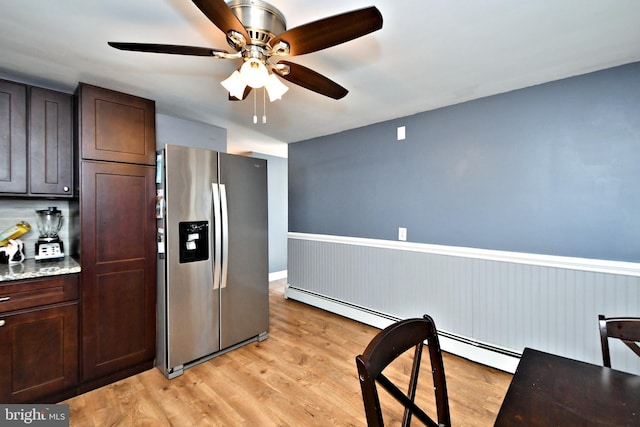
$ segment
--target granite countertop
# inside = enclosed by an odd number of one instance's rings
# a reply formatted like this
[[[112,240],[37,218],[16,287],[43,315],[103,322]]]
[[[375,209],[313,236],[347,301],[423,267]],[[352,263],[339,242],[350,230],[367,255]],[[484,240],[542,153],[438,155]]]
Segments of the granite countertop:
[[[80,264],[71,257],[67,256],[59,260],[36,261],[33,259],[25,259],[22,263],[12,264],[0,264],[0,282],[28,279],[76,273],[80,273],[81,269]]]

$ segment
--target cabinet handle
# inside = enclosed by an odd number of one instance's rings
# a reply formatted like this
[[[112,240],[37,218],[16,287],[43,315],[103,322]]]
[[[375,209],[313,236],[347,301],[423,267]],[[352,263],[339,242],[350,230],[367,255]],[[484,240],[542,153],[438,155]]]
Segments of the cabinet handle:
[[[70,188],[71,187],[65,186],[63,188],[64,193],[65,192],[69,192]]]
[[[12,298],[8,296],[4,297],[0,297],[0,302],[3,302],[8,301]]]
[[[6,322],[4,321],[6,320],[0,320],[0,327],[4,326]]]

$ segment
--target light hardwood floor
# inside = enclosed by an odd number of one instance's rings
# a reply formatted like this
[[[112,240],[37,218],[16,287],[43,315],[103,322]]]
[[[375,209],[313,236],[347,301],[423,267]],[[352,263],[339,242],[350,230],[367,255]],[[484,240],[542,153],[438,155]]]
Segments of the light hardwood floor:
[[[283,297],[281,285],[270,289],[270,337],[262,343],[253,343],[186,370],[182,376],[168,381],[156,368],[62,402],[70,405],[71,426],[336,426],[366,426],[354,359],[378,330]],[[485,367],[445,353],[444,358],[452,421],[454,426],[492,426],[511,379],[509,374]],[[417,400],[425,404],[434,405],[428,369],[424,369]],[[381,395],[383,409],[391,415],[386,425],[398,425],[401,414],[390,414],[395,407],[388,396]],[[401,360],[387,372],[390,377],[405,376],[411,365]]]

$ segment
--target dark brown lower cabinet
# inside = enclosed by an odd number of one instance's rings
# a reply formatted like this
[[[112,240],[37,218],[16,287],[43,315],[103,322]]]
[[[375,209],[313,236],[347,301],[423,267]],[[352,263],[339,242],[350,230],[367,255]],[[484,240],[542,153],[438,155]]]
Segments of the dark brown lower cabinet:
[[[156,342],[155,166],[96,161],[82,161],[79,204],[81,236],[80,249],[82,273],[41,279],[0,282],[0,403],[54,403],[154,367]]]
[[[53,403],[75,394],[78,378],[78,275],[71,275],[50,279],[27,280],[7,283],[0,286],[0,342],[2,346],[0,353],[0,402],[5,403],[47,402]]]
[[[82,304],[81,364],[80,393],[153,367],[155,354],[156,334],[155,297],[156,293],[155,242],[155,167],[111,162],[81,161],[81,172],[80,210],[81,214]]]

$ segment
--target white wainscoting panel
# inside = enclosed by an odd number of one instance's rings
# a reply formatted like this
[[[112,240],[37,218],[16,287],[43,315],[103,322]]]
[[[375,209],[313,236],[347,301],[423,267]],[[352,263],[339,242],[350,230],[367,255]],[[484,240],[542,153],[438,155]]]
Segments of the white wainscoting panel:
[[[597,315],[640,317],[640,264],[516,253],[335,236],[289,233],[288,246],[288,285],[284,295],[381,328],[397,319],[422,316],[425,312],[433,317],[440,332],[443,350],[513,373],[523,347],[530,347],[597,364],[602,364],[597,322]],[[620,343],[612,342],[612,364],[615,368],[640,374],[640,359]]]

